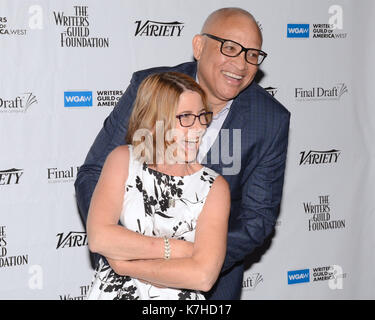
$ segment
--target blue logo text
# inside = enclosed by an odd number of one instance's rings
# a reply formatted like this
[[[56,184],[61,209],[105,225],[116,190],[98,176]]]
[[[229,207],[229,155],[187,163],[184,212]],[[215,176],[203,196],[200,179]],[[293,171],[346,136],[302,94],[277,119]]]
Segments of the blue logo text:
[[[290,38],[309,38],[309,24],[288,24],[287,27],[287,37]]]
[[[288,279],[288,284],[294,284],[298,283],[309,282],[310,280],[310,274],[309,269],[302,269],[304,270],[300,270],[288,271],[287,275]]]
[[[67,107],[92,107],[92,91],[66,91],[68,92],[64,92],[64,106]]]

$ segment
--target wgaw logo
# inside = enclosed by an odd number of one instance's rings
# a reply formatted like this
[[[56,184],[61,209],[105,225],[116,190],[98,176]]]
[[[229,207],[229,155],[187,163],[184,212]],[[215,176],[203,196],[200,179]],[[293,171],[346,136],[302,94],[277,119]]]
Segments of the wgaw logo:
[[[288,285],[299,283],[309,282],[310,280],[310,270],[308,269],[304,269],[300,270],[288,271],[287,276],[288,281]]]
[[[64,92],[64,106],[67,107],[92,107],[93,103],[92,95],[92,91],[68,91]]]
[[[308,24],[287,24],[287,37],[290,38],[309,38],[310,29],[310,25]]]
[[[346,273],[343,273],[343,268],[338,265],[330,265],[328,266],[322,266],[316,267],[309,269],[295,270],[287,272],[287,277],[288,285],[291,285],[301,283],[306,283],[310,282],[314,283],[327,281],[328,285],[331,290],[343,289],[343,279],[346,278]]]

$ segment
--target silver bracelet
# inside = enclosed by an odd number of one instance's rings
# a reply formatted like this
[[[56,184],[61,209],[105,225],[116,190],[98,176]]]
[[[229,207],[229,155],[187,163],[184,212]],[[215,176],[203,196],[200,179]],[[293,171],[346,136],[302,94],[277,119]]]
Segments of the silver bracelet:
[[[169,259],[170,259],[171,252],[171,248],[170,245],[169,240],[168,238],[164,236],[164,259],[168,260]]]

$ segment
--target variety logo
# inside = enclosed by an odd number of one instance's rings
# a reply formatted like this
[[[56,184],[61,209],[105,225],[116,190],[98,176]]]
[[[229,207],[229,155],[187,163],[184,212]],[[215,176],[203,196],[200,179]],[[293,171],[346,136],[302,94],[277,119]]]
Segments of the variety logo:
[[[303,203],[305,213],[309,215],[308,226],[308,231],[332,230],[333,229],[344,229],[346,226],[346,222],[344,219],[340,220],[331,220],[332,216],[330,200],[329,199],[329,195],[319,196],[319,203],[315,204],[308,202]]]
[[[90,25],[88,11],[88,6],[73,6],[74,10],[74,15],[67,15],[63,12],[53,12],[54,17],[56,25],[64,27],[64,31],[60,35],[60,43],[61,47],[87,47],[104,48],[109,47],[109,37],[90,37]]]
[[[92,107],[93,103],[92,98],[92,91],[68,91],[64,92],[64,106],[67,107]]]
[[[87,246],[88,242],[86,232],[76,232],[72,231],[65,235],[64,237],[64,233],[60,233],[56,235],[58,238],[58,240],[56,248],[57,249],[68,247],[70,248],[75,247]]]
[[[337,163],[338,161],[339,156],[341,155],[341,151],[339,150],[331,149],[333,150],[325,151],[316,151],[312,150],[308,151],[309,152],[305,151],[300,152],[301,156],[299,165],[307,165],[326,164]]]
[[[148,20],[143,23],[140,20],[135,22],[137,26],[135,32],[135,36],[162,37],[174,37],[172,36],[180,37],[185,23],[176,21],[174,22],[160,22]]]
[[[14,168],[6,170],[1,170],[0,173],[0,185],[14,185],[19,184],[20,178],[23,174],[24,173],[23,169],[19,169]]]
[[[287,273],[288,285],[299,283],[310,282],[310,270],[308,269],[301,269],[303,270],[299,270],[289,271]]]
[[[267,90],[266,91],[274,97],[275,96],[277,92],[277,88],[276,87],[272,87],[270,86],[263,89]]]
[[[308,24],[287,24],[287,37],[290,38],[309,38],[310,30],[310,25]]]
[[[0,98],[0,112],[26,112],[27,110],[32,104],[37,103],[37,101],[36,96],[32,93],[28,92],[20,95],[13,99],[8,99]]]

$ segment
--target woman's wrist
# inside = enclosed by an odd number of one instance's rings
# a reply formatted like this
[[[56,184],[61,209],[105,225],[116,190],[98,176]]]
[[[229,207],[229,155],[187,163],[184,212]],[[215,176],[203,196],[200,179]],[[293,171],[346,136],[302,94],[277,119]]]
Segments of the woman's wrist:
[[[192,257],[193,253],[193,243],[188,241],[173,239],[169,239],[170,251],[170,257],[171,259],[176,258],[188,258]],[[164,246],[164,240],[163,242],[163,248]]]

